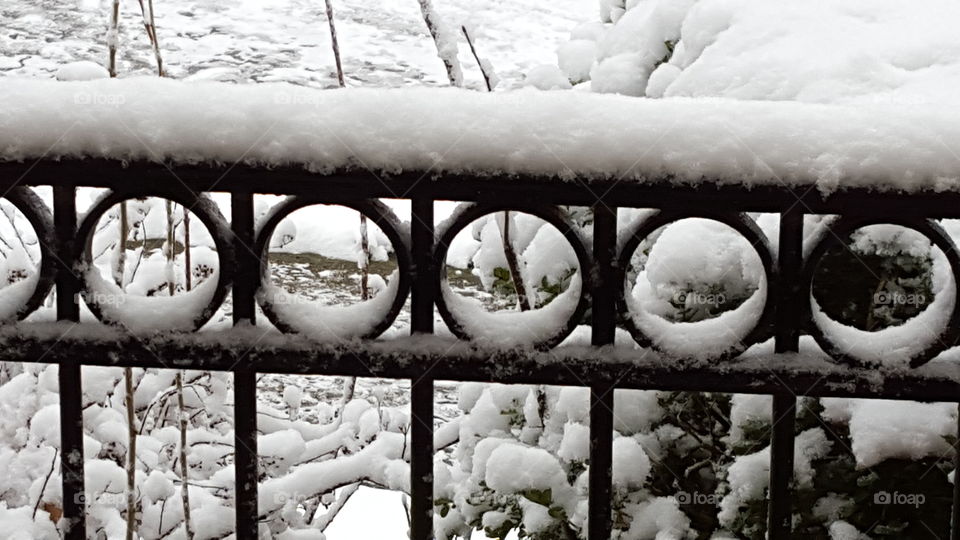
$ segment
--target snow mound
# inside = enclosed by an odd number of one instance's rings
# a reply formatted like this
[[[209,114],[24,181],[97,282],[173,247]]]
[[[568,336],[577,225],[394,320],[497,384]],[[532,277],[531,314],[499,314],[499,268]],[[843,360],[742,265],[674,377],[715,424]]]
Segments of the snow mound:
[[[0,101],[7,105],[0,117],[0,160],[82,157],[134,160],[302,166],[311,171],[325,173],[364,166],[381,172],[496,173],[651,181],[657,178],[688,184],[711,182],[747,185],[816,185],[824,194],[846,186],[908,191],[960,189],[960,165],[951,146],[960,140],[960,125],[953,110],[933,105],[863,104],[856,106],[705,98],[649,100],[578,92],[540,92],[532,89],[493,93],[438,88],[315,90],[284,84],[235,85],[213,82],[188,82],[148,77],[72,82],[8,79],[0,89]]]

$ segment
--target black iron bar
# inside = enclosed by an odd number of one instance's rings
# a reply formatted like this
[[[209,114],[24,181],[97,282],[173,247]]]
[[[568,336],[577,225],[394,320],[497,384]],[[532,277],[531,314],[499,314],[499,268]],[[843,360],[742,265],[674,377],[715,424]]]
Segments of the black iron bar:
[[[591,385],[590,416],[591,435],[589,479],[589,520],[588,540],[606,540],[611,538],[612,528],[612,445],[614,412],[613,385],[607,384]],[[600,202],[594,206],[593,256],[594,260],[592,299],[592,344],[597,347],[614,343],[616,324],[615,287],[624,285],[615,283],[615,269],[617,238],[617,211]]]
[[[784,388],[773,394],[770,457],[770,478],[768,516],[768,539],[789,539],[792,529],[792,500],[791,485],[793,477],[795,429],[797,398],[791,389]],[[797,203],[781,214],[779,236],[778,265],[778,279],[776,285],[770,288],[776,296],[775,349],[777,353],[793,352],[798,351],[802,294],[798,289],[799,276],[802,263],[803,216],[801,204]]]
[[[65,539],[72,540],[83,540],[86,536],[84,478],[82,380],[80,357],[69,355],[58,360],[58,374],[60,393],[61,472],[62,476],[63,524],[61,528]],[[58,264],[56,279],[57,320],[75,322],[79,320],[79,281],[74,273],[75,250],[74,241],[76,234],[77,222],[75,189],[68,186],[54,187],[54,225],[57,241],[56,249]]]
[[[434,381],[431,371],[432,363],[418,363],[411,381],[410,466],[411,491],[410,518],[411,527],[410,536],[411,540],[431,540],[433,536],[433,455]],[[411,227],[411,242],[414,278],[411,294],[411,332],[421,334],[433,333],[435,284],[433,280],[434,204],[433,200],[415,198],[412,202]]]
[[[256,380],[257,369],[241,357],[236,360],[233,365],[235,412],[235,493],[236,529],[238,538],[258,538],[258,482]],[[233,286],[233,320],[235,325],[251,325],[255,323],[255,295],[259,271],[259,260],[254,254],[254,206],[252,193],[233,193],[231,200],[231,225],[234,236],[234,251],[238,267]]]

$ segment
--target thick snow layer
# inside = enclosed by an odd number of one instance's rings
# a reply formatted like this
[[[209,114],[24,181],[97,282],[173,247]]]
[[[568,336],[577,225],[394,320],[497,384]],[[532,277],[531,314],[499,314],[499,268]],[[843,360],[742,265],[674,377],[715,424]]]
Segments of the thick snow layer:
[[[347,306],[328,306],[321,300],[312,300],[296,293],[291,293],[273,283],[263,286],[257,296],[261,301],[269,303],[274,312],[295,331],[315,339],[329,341],[340,341],[353,339],[367,334],[388,314],[397,292],[399,284],[399,277],[395,271],[385,283],[379,279],[371,279],[372,291],[374,295],[371,299]]]
[[[911,191],[960,189],[960,165],[950,144],[960,139],[960,126],[949,109],[931,105],[869,104],[853,106],[705,99],[649,100],[575,92],[541,92],[531,89],[490,94],[454,89],[365,89],[318,91],[284,84],[238,85],[186,82],[147,77],[77,82],[6,80],[0,89],[0,99],[6,106],[0,116],[0,158],[8,160],[67,157],[106,157],[114,159],[189,162],[243,162],[276,165],[295,164],[320,172],[362,167],[388,172],[412,171],[502,173],[618,178],[640,182],[670,174],[676,181],[694,184],[709,181],[750,185],[814,184],[825,193],[840,187],[864,186]]]
[[[877,400],[824,399],[824,417],[832,421],[847,422],[849,426],[852,450],[859,467],[871,467],[889,459],[902,459],[917,460],[929,457],[942,457],[950,454],[951,447],[947,439],[956,430],[956,407],[952,404],[938,403],[897,402]]]
[[[917,103],[956,102],[956,93],[952,91],[960,80],[960,44],[956,39],[955,22],[960,16],[960,6],[948,0],[925,0],[920,3],[905,3],[894,0],[817,0],[806,2],[750,0],[706,0],[693,5],[683,22],[680,45],[669,64],[682,69],[666,90],[666,96],[723,96],[747,99],[768,99],[819,102],[897,103],[907,108]]]
[[[526,312],[518,311],[488,312],[478,299],[461,295],[445,286],[441,289],[446,304],[468,334],[479,343],[508,348],[520,345],[531,345],[549,341],[564,331],[565,325],[576,309],[580,298],[582,284],[578,273],[574,275],[567,289],[546,306]]]
[[[86,296],[97,301],[105,321],[120,324],[134,332],[142,333],[193,330],[196,321],[216,293],[218,277],[218,270],[208,279],[189,292],[174,296],[157,296],[149,297],[125,293],[113,282],[103,278],[97,268],[91,266],[86,272],[86,282],[89,288]]]

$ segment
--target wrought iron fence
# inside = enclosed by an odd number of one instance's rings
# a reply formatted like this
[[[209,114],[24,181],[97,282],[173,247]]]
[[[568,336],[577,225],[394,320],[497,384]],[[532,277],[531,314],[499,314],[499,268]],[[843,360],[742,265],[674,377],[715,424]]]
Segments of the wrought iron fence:
[[[381,227],[396,249],[400,285],[386,317],[368,331],[368,339],[342,344],[317,343],[297,336],[277,337],[256,344],[244,330],[138,336],[104,330],[101,325],[78,324],[73,332],[51,332],[47,323],[19,323],[0,328],[0,361],[59,363],[64,529],[67,539],[85,537],[81,365],[170,367],[233,372],[235,387],[236,530],[240,539],[258,536],[257,488],[256,374],[267,372],[397,378],[411,380],[411,538],[421,540],[432,538],[434,380],[589,386],[590,391],[589,539],[608,539],[611,533],[613,390],[619,388],[766,394],[774,396],[768,525],[769,538],[790,537],[795,414],[798,396],[835,396],[930,401],[960,401],[960,368],[924,363],[955,344],[960,326],[960,301],[956,301],[943,331],[912,359],[912,369],[888,370],[868,365],[832,341],[813,320],[809,297],[816,264],[825,251],[857,228],[874,223],[894,223],[919,231],[945,253],[955,279],[960,275],[960,253],[935,220],[960,217],[960,193],[899,194],[847,189],[827,196],[808,186],[753,187],[672,184],[667,177],[644,183],[595,180],[408,174],[380,177],[366,172],[320,175],[299,169],[129,163],[98,160],[43,160],[33,163],[0,163],[0,183],[5,197],[21,210],[37,231],[42,255],[36,289],[15,316],[20,320],[36,309],[55,287],[58,327],[79,321],[81,294],[94,315],[114,323],[86,288],[81,270],[89,261],[87,246],[98,218],[118,201],[153,195],[173,200],[195,213],[211,232],[221,261],[216,291],[194,319],[198,328],[231,293],[234,324],[253,325],[270,233],[283,217],[304,205],[330,203],[353,207]],[[762,261],[767,287],[765,304],[755,324],[734,349],[707,362],[673,362],[646,347],[627,353],[610,349],[618,325],[625,327],[642,346],[655,345],[644,330],[632,321],[624,294],[625,271],[639,242],[661,226],[688,217],[708,218],[729,225],[750,241]],[[502,210],[526,211],[556,226],[573,248],[585,283],[566,323],[528,349],[486,348],[470,343],[471,332],[444,299],[442,262],[448,240],[474,218]],[[371,339],[387,328],[410,295],[413,334],[433,334],[435,307],[461,343],[434,349],[425,338],[384,342]],[[809,214],[842,214],[805,257],[803,251],[803,217]],[[810,334],[837,363],[817,366],[795,361],[801,335]],[[594,213],[592,244],[582,238],[559,205],[590,206]],[[554,348],[589,311],[593,345]],[[779,214],[778,249],[774,249],[746,211]],[[254,194],[289,195],[255,231]],[[435,231],[434,201],[466,201],[474,204]],[[409,199],[412,204],[410,229],[402,227],[376,198]],[[660,210],[625,231],[617,231],[617,208],[654,208]],[[76,208],[76,188],[86,186],[112,190],[81,217]],[[748,345],[773,338],[776,353],[744,360],[736,355]],[[227,192],[232,196],[229,223],[204,193]],[[960,539],[960,482],[955,482],[950,537]],[[53,186],[52,213],[28,186]],[[264,312],[279,329],[288,329],[281,315],[264,305]]]

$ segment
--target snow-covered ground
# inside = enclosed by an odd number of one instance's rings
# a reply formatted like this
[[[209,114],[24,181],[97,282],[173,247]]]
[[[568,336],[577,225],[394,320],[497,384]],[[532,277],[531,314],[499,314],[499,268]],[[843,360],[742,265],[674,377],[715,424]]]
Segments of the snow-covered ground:
[[[323,0],[240,0],[226,3],[207,0],[156,0],[154,6],[158,36],[168,74],[176,78],[211,79],[244,82],[283,81],[319,87],[331,87],[337,84]],[[347,85],[386,87],[446,83],[446,77],[416,0],[388,0],[384,2],[346,0],[333,2]],[[556,62],[555,50],[576,24],[595,16],[596,6],[588,0],[438,0],[434,5],[450,26],[467,25],[481,56],[489,58],[506,87],[519,85],[524,72],[535,65]],[[12,0],[0,5],[0,17],[4,27],[0,35],[0,74],[51,77],[65,63],[84,59],[106,64],[109,0],[30,1]],[[153,73],[154,61],[142,24],[139,6],[134,0],[122,0],[118,71],[122,74]],[[465,44],[461,44],[460,54],[469,84],[479,88],[483,80]]]

